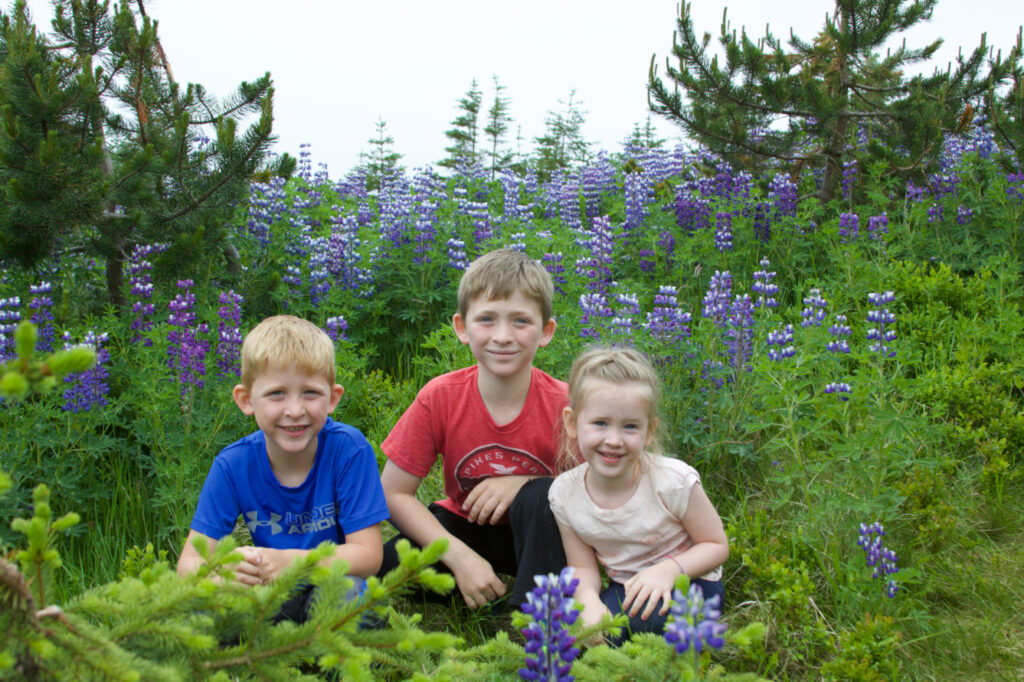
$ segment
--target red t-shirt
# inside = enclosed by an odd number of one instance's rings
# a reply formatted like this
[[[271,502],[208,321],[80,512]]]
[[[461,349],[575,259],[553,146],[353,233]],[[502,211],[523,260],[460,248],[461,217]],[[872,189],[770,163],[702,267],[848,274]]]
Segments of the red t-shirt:
[[[555,379],[537,368],[532,368],[530,389],[520,414],[510,423],[500,426],[496,425],[481,397],[477,386],[478,367],[474,365],[436,377],[425,385],[382,443],[381,449],[390,460],[404,471],[420,478],[426,477],[440,453],[443,467],[445,498],[438,503],[450,511],[465,517],[462,503],[475,485],[485,478],[501,475],[554,475],[562,421],[561,414],[568,401],[566,383]]]

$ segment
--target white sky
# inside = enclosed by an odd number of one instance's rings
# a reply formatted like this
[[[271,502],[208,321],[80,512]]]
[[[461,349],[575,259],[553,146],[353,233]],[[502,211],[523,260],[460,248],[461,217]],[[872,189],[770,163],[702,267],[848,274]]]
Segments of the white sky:
[[[635,124],[647,120],[645,81],[652,53],[662,67],[670,51],[679,4],[672,0],[146,0],[147,13],[158,20],[161,39],[177,80],[202,83],[213,95],[226,96],[240,83],[270,71],[275,83],[275,150],[298,156],[300,142],[310,142],[313,164],[326,163],[332,178],[338,178],[359,162],[359,152],[368,152],[378,119],[383,119],[406,168],[419,167],[445,158],[446,131],[458,113],[457,104],[475,77],[483,93],[483,113],[493,101],[492,75],[497,75],[511,101],[511,139],[519,128],[525,153],[533,149],[533,138],[543,133],[546,113],[559,109],[574,88],[585,115],[584,136],[598,148],[616,152]],[[919,47],[939,36],[946,38],[937,65],[953,58],[959,45],[971,51],[987,30],[989,45],[1009,51],[1024,20],[1024,4],[1018,0],[940,0],[930,21],[907,34],[908,47]],[[745,26],[752,37],[761,37],[768,22],[776,36],[787,38],[791,26],[804,39],[811,40],[833,5],[832,0],[733,0],[693,1],[695,28],[717,37],[725,5],[733,28]],[[48,0],[28,0],[37,26],[48,31],[52,12]],[[668,122],[652,118],[664,138],[674,138],[678,131]]]

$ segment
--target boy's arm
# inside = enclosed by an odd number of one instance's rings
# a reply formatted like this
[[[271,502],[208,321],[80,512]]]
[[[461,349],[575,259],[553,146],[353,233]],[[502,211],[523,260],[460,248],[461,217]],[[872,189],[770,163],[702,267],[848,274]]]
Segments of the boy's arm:
[[[383,552],[382,534],[379,523],[345,535],[345,543],[337,546],[333,554],[323,561],[324,565],[340,560],[345,560],[349,565],[348,574],[364,577],[376,574],[382,564]],[[257,562],[260,577],[264,583],[272,582],[299,557],[306,555],[311,550],[305,549],[279,549],[263,547],[258,548]]]
[[[522,475],[491,476],[483,480],[472,489],[463,504],[463,508],[467,513],[467,518],[471,523],[496,525],[504,519],[505,515],[517,494],[525,483],[541,476]]]
[[[449,568],[466,603],[470,608],[480,607],[504,594],[506,590],[504,583],[498,578],[489,562],[460,540],[448,532],[427,508],[415,496],[422,479],[403,470],[388,459],[381,474],[381,481],[392,522],[400,531],[421,547],[425,547],[435,540],[442,538],[448,539],[448,548],[440,560]]]
[[[198,571],[204,561],[193,543],[194,538],[199,538],[207,543],[210,552],[212,552],[219,542],[194,530],[190,530],[176,566],[177,575],[184,577]],[[242,553],[243,559],[234,566],[235,580],[240,583],[250,585],[261,584],[262,580],[260,575],[259,558],[257,548],[251,547],[241,547],[237,550]]]
[[[574,578],[580,579],[574,596],[584,607],[582,615],[584,622],[589,625],[597,623],[603,615],[611,613],[600,599],[602,580],[594,549],[585,543],[572,529],[556,519],[562,539],[568,565],[574,568]]]

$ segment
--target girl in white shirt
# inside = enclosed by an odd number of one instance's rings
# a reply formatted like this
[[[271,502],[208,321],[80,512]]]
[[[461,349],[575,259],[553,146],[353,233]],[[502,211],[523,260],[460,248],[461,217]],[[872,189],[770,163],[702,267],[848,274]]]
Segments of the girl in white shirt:
[[[697,471],[683,461],[661,455],[657,436],[659,380],[643,354],[629,348],[599,348],[585,352],[574,363],[569,376],[569,405],[563,412],[566,440],[563,456],[567,462],[583,462],[555,478],[548,495],[563,541],[568,564],[574,567],[579,583],[574,597],[584,606],[583,621],[592,625],[606,614],[628,613],[631,632],[661,632],[665,626],[675,579],[683,572],[702,589],[705,599],[722,594],[721,566],[728,556],[728,541],[720,518],[704,491]],[[609,587],[602,589],[601,566],[609,578]]]

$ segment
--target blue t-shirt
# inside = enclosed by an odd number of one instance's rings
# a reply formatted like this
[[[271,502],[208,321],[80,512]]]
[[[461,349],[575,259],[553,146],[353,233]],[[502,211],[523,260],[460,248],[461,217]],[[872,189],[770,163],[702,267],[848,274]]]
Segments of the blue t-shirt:
[[[389,515],[380,480],[376,457],[366,438],[356,428],[328,419],[318,436],[318,446],[313,466],[305,481],[297,487],[286,487],[279,483],[270,466],[264,435],[260,430],[223,449],[214,460],[200,494],[191,529],[218,541],[231,533],[240,514],[250,531],[255,546],[279,549],[311,549],[326,540],[343,545],[346,535],[388,519]]]

